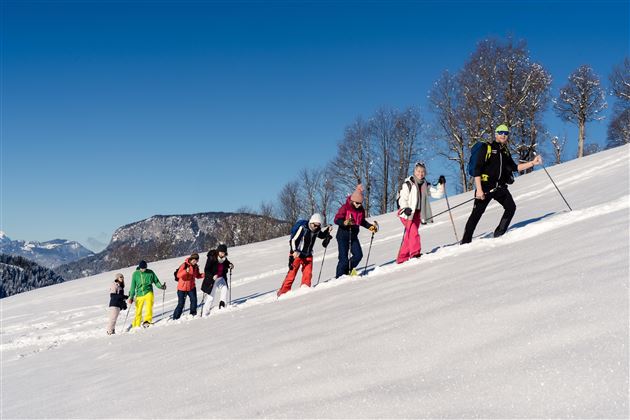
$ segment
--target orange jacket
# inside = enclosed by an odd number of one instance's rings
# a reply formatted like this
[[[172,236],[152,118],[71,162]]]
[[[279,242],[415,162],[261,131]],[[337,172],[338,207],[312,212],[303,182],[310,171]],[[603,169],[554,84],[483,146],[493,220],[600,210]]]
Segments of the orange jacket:
[[[195,279],[200,278],[204,278],[204,274],[200,272],[198,264],[194,265],[194,266],[190,264],[188,258],[187,258],[183,264],[179,268],[177,273],[178,283],[177,289],[181,291],[189,291],[195,288]]]

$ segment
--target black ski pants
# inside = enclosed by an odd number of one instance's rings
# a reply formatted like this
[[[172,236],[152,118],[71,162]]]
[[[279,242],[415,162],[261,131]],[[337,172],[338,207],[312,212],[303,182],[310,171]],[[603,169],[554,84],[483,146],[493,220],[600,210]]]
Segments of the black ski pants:
[[[336,270],[336,279],[346,274],[349,274],[351,270],[358,266],[363,256],[362,249],[358,237],[358,233],[355,233],[347,229],[338,229],[336,237],[338,245],[338,262]],[[352,256],[349,260],[348,254],[351,252]]]
[[[494,232],[494,237],[498,237],[504,234],[507,230],[516,210],[516,205],[507,187],[498,187],[493,193],[487,193],[484,200],[475,199],[472,212],[466,224],[465,231],[460,244],[471,243],[475,229],[488,204],[493,199],[499,202],[504,207],[504,212],[498,225]]]

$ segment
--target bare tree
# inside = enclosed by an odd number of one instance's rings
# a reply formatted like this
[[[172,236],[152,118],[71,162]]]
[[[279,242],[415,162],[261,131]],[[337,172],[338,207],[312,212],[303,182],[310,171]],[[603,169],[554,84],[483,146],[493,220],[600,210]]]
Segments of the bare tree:
[[[436,116],[437,129],[434,138],[434,143],[437,154],[457,164],[462,190],[466,192],[468,185],[466,166],[468,157],[470,140],[460,112],[461,104],[460,85],[457,77],[445,71],[430,91],[428,97],[431,108]]]
[[[310,215],[314,214],[318,210],[317,195],[318,188],[321,176],[321,171],[316,169],[307,169],[309,168],[301,170],[299,177],[301,181],[301,187],[302,191],[301,196],[305,201],[306,207],[306,212]]]
[[[606,148],[611,148],[630,143],[630,106],[615,115],[612,120],[608,128],[607,135],[607,141]]]
[[[332,163],[333,176],[336,183],[340,186],[339,193],[344,194],[352,192],[358,183],[362,183],[364,190],[364,206],[369,216],[372,188],[372,147],[370,141],[370,130],[369,126],[362,118],[358,117],[353,124],[346,128],[343,138],[338,145],[337,154]]]
[[[625,144],[630,143],[630,58],[626,57],[623,62],[614,68],[609,78],[612,88],[612,92],[617,98],[612,119],[608,127],[606,148],[614,147]]]
[[[317,187],[317,194],[319,206],[324,220],[328,221],[330,216],[331,217],[335,216],[330,213],[335,211],[332,208],[333,201],[337,194],[337,190],[333,178],[333,172],[330,165],[321,172],[320,181]]]
[[[560,91],[559,97],[554,102],[554,108],[559,117],[563,120],[578,123],[578,152],[577,157],[581,158],[584,154],[585,130],[586,122],[602,120],[604,116],[599,114],[608,106],[605,99],[605,94],[598,77],[588,65],[582,65],[569,76],[569,81]]]
[[[258,213],[259,214],[266,217],[275,218],[276,215],[274,206],[272,202],[262,201],[260,204],[260,209]]]
[[[622,63],[615,66],[609,78],[613,94],[620,100],[625,102],[630,103],[630,58],[626,57]]]
[[[556,164],[560,164],[562,161],[562,156],[567,140],[567,136],[565,135],[561,141],[558,137],[559,136],[554,136],[551,140],[552,145]]]
[[[497,125],[506,123],[510,128],[510,151],[519,153],[522,158],[530,158],[544,138],[539,134],[544,132],[542,117],[549,101],[549,92],[551,77],[541,64],[531,62],[525,41],[514,42],[509,38],[505,43],[494,39],[487,39],[478,43],[477,47],[461,71],[454,75],[445,71],[429,93],[429,102],[437,117],[434,137],[438,140],[437,153],[449,160],[457,163],[460,180],[463,191],[472,188],[472,183],[467,174],[466,168],[471,146],[484,138],[490,140]]]
[[[388,211],[395,209],[396,205],[395,198],[400,187],[402,180],[407,176],[412,165],[415,159],[426,154],[427,149],[421,140],[421,135],[423,128],[421,115],[419,109],[414,107],[409,107],[404,111],[396,115],[394,131],[395,146],[391,161],[392,167],[391,173],[390,186],[392,193],[388,205]]]
[[[279,212],[281,217],[286,221],[292,223],[299,219],[301,214],[300,203],[300,189],[298,181],[293,181],[286,184],[279,193]]]
[[[374,160],[378,169],[375,171],[377,176],[373,185],[376,190],[372,192],[379,198],[378,211],[382,214],[387,212],[390,193],[390,183],[392,160],[392,154],[394,142],[396,118],[396,111],[390,109],[380,108],[370,120],[370,130],[374,147],[377,152]]]

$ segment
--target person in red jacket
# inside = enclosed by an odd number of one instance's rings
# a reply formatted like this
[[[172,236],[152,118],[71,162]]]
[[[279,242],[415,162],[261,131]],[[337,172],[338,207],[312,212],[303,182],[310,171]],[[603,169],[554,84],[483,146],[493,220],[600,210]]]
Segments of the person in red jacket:
[[[355,269],[359,264],[363,255],[358,236],[360,226],[368,229],[373,233],[378,231],[378,225],[369,223],[366,219],[365,209],[362,205],[363,201],[363,188],[360,183],[354,192],[348,197],[346,201],[339,209],[334,219],[334,223],[339,226],[336,237],[338,244],[338,264],[336,270],[336,278],[348,274],[353,275],[357,274]],[[348,258],[351,251],[352,257]]]
[[[197,309],[197,292],[195,283],[195,279],[204,278],[204,274],[200,272],[198,264],[199,256],[197,253],[192,253],[179,268],[177,273],[178,283],[177,289],[178,303],[173,314],[173,319],[179,319],[182,313],[187,295],[190,299],[190,314],[195,317]]]

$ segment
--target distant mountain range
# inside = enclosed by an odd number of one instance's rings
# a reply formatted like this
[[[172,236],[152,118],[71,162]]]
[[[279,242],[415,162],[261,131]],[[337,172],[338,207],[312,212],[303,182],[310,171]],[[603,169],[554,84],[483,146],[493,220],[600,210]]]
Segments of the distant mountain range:
[[[44,242],[17,240],[13,240],[0,231],[0,253],[15,256],[20,256],[37,263],[45,267],[54,268],[63,264],[72,262],[88,256],[93,255],[93,252],[83,246],[79,242],[61,239],[56,239]]]
[[[241,213],[208,212],[189,215],[156,216],[118,228],[114,233],[111,241],[105,250],[94,255],[56,267],[55,271],[67,281],[137,264],[139,260],[154,261],[187,255],[193,252],[206,252],[223,242],[231,247],[266,240],[288,234],[291,227],[291,223],[263,216]]]

